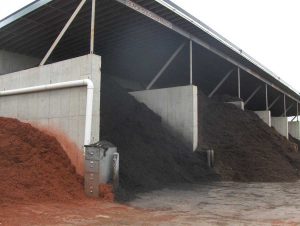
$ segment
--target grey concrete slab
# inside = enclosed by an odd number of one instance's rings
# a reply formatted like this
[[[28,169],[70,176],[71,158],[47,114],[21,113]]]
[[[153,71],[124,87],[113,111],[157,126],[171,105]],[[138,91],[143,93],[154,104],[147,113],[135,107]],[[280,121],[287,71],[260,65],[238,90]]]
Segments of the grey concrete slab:
[[[288,118],[286,117],[272,117],[271,119],[271,123],[272,125],[278,132],[279,133],[283,136],[285,136],[288,140]]]
[[[0,75],[14,72],[22,70],[33,67],[39,63],[40,59],[31,57],[24,55],[3,50],[0,50]]]
[[[295,138],[299,140],[300,140],[300,122],[298,121],[294,121],[296,122],[289,122],[288,125],[289,134],[290,134]]]
[[[134,96],[137,100],[145,104],[157,114],[162,117],[162,122],[166,128],[170,130],[173,134],[181,139],[193,150],[197,149],[198,141],[198,105],[197,86],[179,86],[181,87],[176,87],[160,89],[146,90],[133,92],[129,93]]]
[[[271,112],[269,111],[255,111],[255,112],[267,125],[271,127]]]

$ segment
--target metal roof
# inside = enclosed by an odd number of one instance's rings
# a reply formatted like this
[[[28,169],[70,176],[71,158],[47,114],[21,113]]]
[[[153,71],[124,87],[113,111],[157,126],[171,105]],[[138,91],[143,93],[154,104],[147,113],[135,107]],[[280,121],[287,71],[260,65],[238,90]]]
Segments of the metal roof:
[[[209,27],[169,0],[97,0],[96,12],[95,52],[109,59],[121,57],[125,54],[129,58],[137,54],[142,54],[146,48],[150,56],[146,59],[153,68],[149,68],[149,76],[145,71],[145,81],[149,80],[150,71],[159,67],[158,62],[164,60],[180,43],[188,38],[192,38],[205,49],[228,61],[232,65],[239,66],[247,73],[267,83],[276,90],[286,94],[291,100],[299,101],[300,97],[298,92],[283,81],[277,76],[246,53]],[[37,0],[0,21],[0,48],[37,57],[43,57],[70,16],[81,0],[66,1],[62,0]],[[51,60],[55,61],[88,53],[89,48],[90,14],[91,1],[87,2],[65,35],[52,55]],[[142,10],[130,7],[130,1],[142,7]],[[156,45],[166,50],[154,49]],[[140,65],[136,65],[136,71]]]

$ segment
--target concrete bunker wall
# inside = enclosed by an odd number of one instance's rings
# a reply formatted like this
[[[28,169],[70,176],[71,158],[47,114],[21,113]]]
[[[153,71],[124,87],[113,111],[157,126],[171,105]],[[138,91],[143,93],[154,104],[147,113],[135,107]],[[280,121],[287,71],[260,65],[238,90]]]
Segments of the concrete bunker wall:
[[[255,112],[259,117],[260,118],[269,126],[271,127],[271,111],[255,111]]]
[[[230,104],[231,104],[237,107],[242,110],[244,110],[244,102],[242,101],[231,101],[229,102],[224,102]]]
[[[300,122],[298,121],[292,122],[292,121],[288,123],[288,127],[289,133],[290,134],[295,138],[299,140],[300,140]]]
[[[31,68],[39,64],[40,63],[40,59],[31,57],[24,55],[3,50],[0,50],[0,75],[14,72],[26,69]]]
[[[145,104],[152,110],[162,118],[162,122],[166,128],[167,128],[176,136],[180,138],[189,146],[191,150],[196,150],[198,143],[198,112],[197,87],[189,85],[190,86],[184,86],[160,89],[146,90],[133,92],[129,93],[134,96],[137,100]]]
[[[272,125],[278,132],[279,133],[283,136],[285,136],[288,140],[288,130],[289,132],[288,125],[288,118],[286,117],[272,117],[271,119],[271,123]]]
[[[81,87],[67,88],[56,90],[38,92],[34,93],[6,96],[0,96],[0,116],[16,118],[24,121],[33,122],[48,128],[59,130],[68,136],[77,146],[82,152],[80,153],[68,153],[72,163],[76,166],[78,173],[83,174],[83,151],[85,128],[86,104],[87,89],[86,85]],[[92,80],[94,84],[93,108],[92,117],[92,125],[91,142],[99,141],[100,127],[100,91],[101,75],[100,71],[101,63],[101,57],[94,55],[86,55],[80,57],[30,69],[0,76],[0,91],[58,83],[62,82],[86,79]]]

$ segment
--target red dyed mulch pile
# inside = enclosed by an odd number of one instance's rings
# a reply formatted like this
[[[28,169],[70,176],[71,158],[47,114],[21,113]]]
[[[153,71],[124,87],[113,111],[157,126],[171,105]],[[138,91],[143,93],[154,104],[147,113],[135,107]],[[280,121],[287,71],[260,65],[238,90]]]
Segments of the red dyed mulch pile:
[[[18,120],[0,117],[0,205],[7,203],[27,201],[62,201],[81,198],[84,197],[82,178],[75,173],[75,169],[56,138],[45,133],[35,128],[27,123],[23,123]]]

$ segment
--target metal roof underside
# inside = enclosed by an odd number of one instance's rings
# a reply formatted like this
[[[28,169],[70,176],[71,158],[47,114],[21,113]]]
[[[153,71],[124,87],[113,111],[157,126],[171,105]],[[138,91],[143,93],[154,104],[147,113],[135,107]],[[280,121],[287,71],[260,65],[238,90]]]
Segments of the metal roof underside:
[[[138,81],[145,86],[154,76],[168,58],[182,42],[187,42],[186,47],[159,81],[159,85],[177,85],[188,84],[189,65],[188,40],[176,32],[133,10],[114,0],[97,0],[96,11],[95,42],[95,53],[102,56],[103,63],[102,69],[108,73]],[[80,0],[67,1],[63,0],[38,0],[0,21],[0,49],[11,51],[31,56],[42,58],[46,53],[57,36],[80,2]],[[133,1],[203,41],[258,74],[264,79],[278,87],[288,95],[287,104],[292,104],[294,100],[300,100],[299,94],[269,71],[245,53],[241,52],[237,47],[192,16],[168,0],[133,0]],[[88,0],[68,30],[51,56],[50,62],[71,58],[89,53],[90,24],[91,10],[91,1]],[[194,44],[194,78],[195,84],[200,86],[206,94],[221,80],[228,70],[237,67],[202,47]],[[245,98],[258,86],[264,84],[246,72],[242,72],[242,88]],[[254,101],[249,101],[249,108],[256,110],[262,109],[264,96],[262,88]],[[235,75],[231,77],[219,91],[235,95],[234,87],[236,82]],[[278,90],[269,88],[270,102],[278,96]],[[274,106],[275,115],[281,115],[282,109],[278,106]],[[290,109],[290,114],[295,114],[296,106]]]

